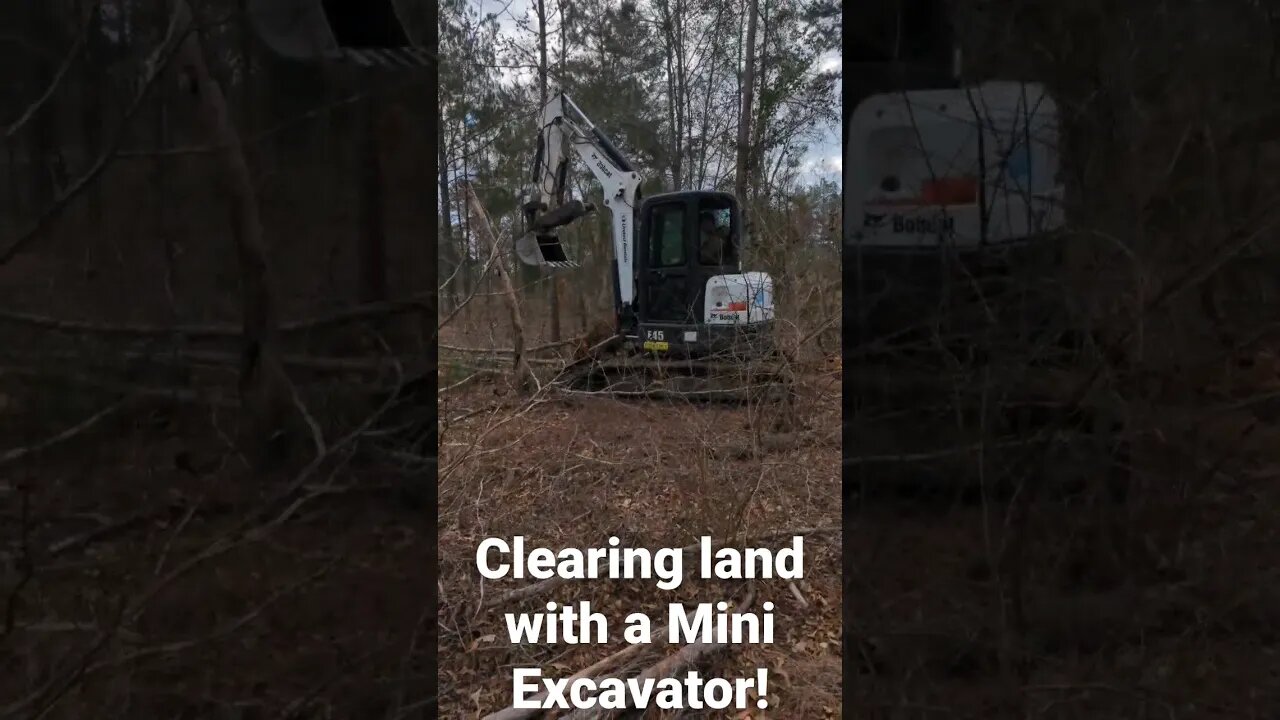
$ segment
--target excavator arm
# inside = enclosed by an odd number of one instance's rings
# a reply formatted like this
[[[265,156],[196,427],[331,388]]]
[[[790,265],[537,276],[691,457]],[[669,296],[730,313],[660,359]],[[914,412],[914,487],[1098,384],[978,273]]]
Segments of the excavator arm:
[[[526,232],[516,243],[517,257],[528,265],[558,268],[577,267],[566,254],[556,234],[556,230],[593,211],[592,205],[576,200],[564,201],[571,151],[590,169],[603,189],[604,202],[612,217],[612,240],[614,248],[614,279],[620,320],[631,316],[635,300],[634,266],[636,213],[639,205],[641,178],[630,162],[566,94],[554,94],[543,109],[532,177],[531,198],[524,206]]]

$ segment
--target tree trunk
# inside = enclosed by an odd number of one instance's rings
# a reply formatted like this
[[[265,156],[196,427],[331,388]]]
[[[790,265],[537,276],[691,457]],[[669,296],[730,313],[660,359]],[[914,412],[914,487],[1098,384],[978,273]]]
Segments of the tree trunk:
[[[166,298],[169,304],[169,317],[176,323],[179,317],[176,290],[177,247],[169,223],[168,181],[172,166],[169,158],[162,154],[155,158],[151,172],[151,189],[153,193],[153,225],[155,236],[160,240],[164,259],[164,274],[163,281]],[[155,145],[162,151],[170,149],[169,115],[169,96],[164,93],[157,93],[155,101],[156,108]]]
[[[536,8],[539,22],[539,83],[541,106],[545,106],[548,99],[548,68],[546,15],[545,0],[537,0]],[[552,274],[549,284],[549,305],[551,338],[553,342],[561,341],[560,310],[560,304],[558,278]],[[561,32],[563,37],[564,30],[562,27]]]
[[[755,70],[755,38],[758,14],[758,0],[748,0],[748,19],[744,76],[742,84],[742,100],[737,137],[737,146],[735,192],[740,201],[746,202],[747,198],[750,148],[750,122],[753,101]]]
[[[81,119],[83,126],[85,148],[82,162],[86,165],[93,162],[101,152],[103,104],[102,88],[105,78],[99,65],[86,61],[83,67]],[[89,211],[90,225],[89,232],[90,244],[96,247],[102,247],[103,217],[103,187],[99,182],[86,190]],[[77,17],[84,19],[89,12],[98,12],[95,5],[86,6],[78,2]],[[90,57],[86,51],[86,59]]]
[[[378,118],[382,105],[375,96],[367,99],[362,108],[361,116],[361,180],[359,196],[360,232],[358,237],[359,301],[366,304],[385,301],[387,297],[386,258],[385,197],[378,131]]]
[[[496,258],[491,267],[499,282],[502,296],[507,306],[512,327],[513,365],[518,386],[524,393],[532,393],[538,389],[538,383],[524,355],[524,326],[517,296],[504,263],[504,257],[498,248],[498,242],[486,212],[477,199],[468,181],[464,187],[465,197],[472,226],[486,250],[486,256]]]
[[[774,26],[772,20],[770,0],[752,0],[757,5],[759,32],[761,38],[757,67],[755,71],[755,80],[758,87],[759,95],[755,97],[755,120],[751,130],[751,138],[748,143],[749,150],[748,169],[748,183],[749,191],[753,198],[758,197],[764,189],[764,178],[765,146],[768,129],[767,125],[776,101],[772,103],[766,102],[765,89],[769,87],[770,59],[770,42],[773,38]],[[761,1],[765,2],[763,8],[758,7]]]
[[[440,214],[442,225],[442,232],[439,245],[449,260],[443,270],[446,276],[452,275],[452,279],[443,290],[449,309],[457,306],[458,301],[457,290],[458,282],[462,274],[461,269],[462,257],[457,255],[458,248],[453,244],[452,223],[449,190],[448,150],[445,140],[444,126],[442,122],[438,128],[437,140],[438,148],[438,185]]]
[[[667,152],[668,156],[668,166],[671,174],[672,190],[681,190],[684,186],[683,161],[683,128],[681,123],[680,72],[677,57],[677,26],[668,2],[660,3],[662,29],[664,42],[664,57],[667,91],[666,102],[670,133]]]
[[[30,204],[39,211],[51,205],[58,193],[55,183],[59,155],[57,131],[57,119],[62,115],[58,96],[55,92],[46,101],[34,123],[34,141],[30,148],[30,163],[32,195]],[[58,36],[57,10],[52,3],[30,3],[30,18],[34,44],[41,49],[58,47],[60,43]],[[30,97],[37,97],[53,80],[57,67],[56,61],[50,60],[44,53],[40,53],[34,63],[35,67],[31,75],[34,80],[35,92],[30,93]]]
[[[191,31],[181,45],[177,58],[201,105],[201,116],[212,144],[222,149],[219,156],[231,205],[232,225],[241,277],[243,312],[243,353],[239,387],[245,423],[244,438],[248,453],[260,467],[282,459],[290,438],[287,425],[291,419],[292,389],[281,360],[277,305],[272,273],[260,218],[260,210],[240,137],[232,122],[224,95],[206,65],[199,33]],[[176,10],[186,16],[182,24],[189,27],[195,18],[186,0]]]

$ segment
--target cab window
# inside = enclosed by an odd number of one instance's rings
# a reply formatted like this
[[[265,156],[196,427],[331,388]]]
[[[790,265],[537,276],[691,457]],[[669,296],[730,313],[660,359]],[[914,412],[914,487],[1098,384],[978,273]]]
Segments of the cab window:
[[[685,265],[684,221],[685,210],[683,205],[667,205],[654,208],[651,218],[649,245],[650,251],[649,266],[654,267],[676,267]]]
[[[732,209],[727,201],[711,199],[700,202],[698,218],[699,263],[706,266],[738,265],[738,231],[734,226]]]

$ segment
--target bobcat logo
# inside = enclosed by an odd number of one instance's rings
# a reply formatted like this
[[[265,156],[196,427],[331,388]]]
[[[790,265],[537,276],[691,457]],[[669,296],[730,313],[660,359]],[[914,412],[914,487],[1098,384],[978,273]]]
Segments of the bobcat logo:
[[[876,228],[881,226],[884,222],[888,214],[880,214],[864,213],[864,217],[863,228]]]

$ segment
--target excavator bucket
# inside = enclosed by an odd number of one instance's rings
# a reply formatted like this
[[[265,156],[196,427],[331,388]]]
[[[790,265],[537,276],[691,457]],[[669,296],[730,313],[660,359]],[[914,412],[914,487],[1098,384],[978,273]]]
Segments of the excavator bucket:
[[[553,235],[539,235],[528,233],[518,239],[515,244],[516,255],[525,265],[565,269],[577,268],[578,264],[569,258],[558,238]]]
[[[344,61],[366,67],[395,68],[428,66],[434,61],[428,52],[413,46],[391,0],[250,0],[248,9],[251,23],[261,40],[278,56],[299,61]]]
[[[572,200],[544,213],[546,206],[538,201],[527,203],[524,207],[528,231],[515,242],[516,256],[527,265],[557,268],[575,268],[579,265],[570,259],[554,230],[569,224],[595,210],[594,205],[577,200]]]

